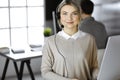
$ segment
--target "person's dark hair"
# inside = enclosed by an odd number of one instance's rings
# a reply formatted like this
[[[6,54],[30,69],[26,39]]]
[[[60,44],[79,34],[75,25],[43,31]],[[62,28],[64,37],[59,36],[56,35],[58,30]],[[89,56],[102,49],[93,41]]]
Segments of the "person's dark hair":
[[[80,4],[81,10],[82,8],[82,13],[88,14],[92,14],[94,9],[94,3],[90,0],[81,0]]]

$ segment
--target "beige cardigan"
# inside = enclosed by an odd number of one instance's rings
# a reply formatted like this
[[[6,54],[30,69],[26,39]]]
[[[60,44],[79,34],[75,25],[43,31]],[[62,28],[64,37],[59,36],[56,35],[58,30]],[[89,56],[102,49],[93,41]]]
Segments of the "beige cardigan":
[[[98,70],[97,53],[97,49],[94,38],[90,35],[85,33],[85,35],[76,39],[76,40],[73,39],[69,39],[67,40],[61,36],[57,35],[52,35],[54,36],[49,37],[43,48],[43,52],[41,68],[42,76],[47,80],[70,80],[74,78],[78,79],[79,80],[92,80],[94,77],[94,80],[97,76]]]

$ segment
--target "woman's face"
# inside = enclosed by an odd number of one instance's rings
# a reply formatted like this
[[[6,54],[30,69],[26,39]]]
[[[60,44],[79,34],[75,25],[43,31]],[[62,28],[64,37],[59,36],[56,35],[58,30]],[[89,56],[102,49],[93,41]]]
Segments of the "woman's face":
[[[78,25],[80,22],[80,14],[78,10],[76,10],[78,9],[71,5],[66,5],[62,7],[60,13],[60,20],[61,24],[65,27],[63,28],[74,28],[78,27]]]

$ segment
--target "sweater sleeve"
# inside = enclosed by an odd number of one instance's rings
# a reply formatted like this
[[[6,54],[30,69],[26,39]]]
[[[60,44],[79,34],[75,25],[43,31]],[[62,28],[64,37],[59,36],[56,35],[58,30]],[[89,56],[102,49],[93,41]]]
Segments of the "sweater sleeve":
[[[97,53],[97,48],[96,43],[94,38],[92,44],[93,45],[92,50],[92,76],[93,80],[96,80],[97,79],[98,71],[99,70],[98,66]]]
[[[71,79],[67,78],[60,75],[56,73],[52,70],[52,67],[54,63],[54,56],[50,48],[50,46],[48,42],[47,41],[43,48],[42,52],[43,56],[42,54],[42,60],[41,69],[42,77],[47,80],[73,80]]]

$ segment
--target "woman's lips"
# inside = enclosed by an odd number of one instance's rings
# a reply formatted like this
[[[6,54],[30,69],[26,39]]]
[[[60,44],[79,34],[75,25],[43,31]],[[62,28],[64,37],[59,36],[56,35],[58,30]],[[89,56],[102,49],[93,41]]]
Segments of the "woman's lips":
[[[66,22],[69,24],[73,24],[73,22]]]

